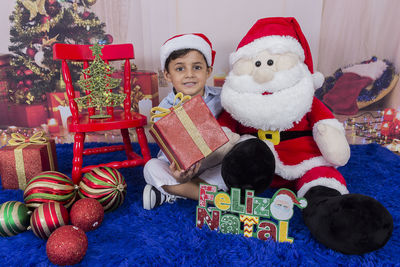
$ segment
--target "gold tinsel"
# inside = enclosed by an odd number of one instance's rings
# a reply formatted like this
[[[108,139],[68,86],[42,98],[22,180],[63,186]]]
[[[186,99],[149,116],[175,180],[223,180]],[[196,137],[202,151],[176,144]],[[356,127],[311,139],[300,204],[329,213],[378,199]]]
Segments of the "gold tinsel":
[[[56,25],[57,25],[64,15],[64,10],[62,9],[59,14],[47,21],[43,24],[38,25],[34,27],[30,27],[25,29],[21,25],[21,19],[23,10],[23,6],[19,6],[19,8],[15,13],[14,21],[15,23],[15,28],[19,34],[24,35],[32,36],[41,32],[47,31],[47,32]]]
[[[32,27],[25,29],[21,25],[21,20],[23,9],[24,8],[20,5],[18,10],[15,13],[14,20],[16,29],[18,33],[30,36],[37,34],[41,32],[49,32],[50,29],[57,25],[64,15],[64,8],[57,15],[46,22],[42,24]],[[75,23],[79,26],[84,27],[90,26],[91,27],[97,26],[101,24],[101,21],[97,19],[86,20],[81,18],[74,10],[67,9],[67,10],[73,18]],[[17,2],[21,3],[20,0]]]
[[[28,68],[33,71],[36,75],[38,75],[43,79],[47,81],[51,80],[54,75],[55,75],[55,71],[51,71],[47,74],[43,73],[42,69],[35,64],[37,63],[35,63],[30,60],[28,60],[21,56],[18,56],[18,59],[13,59],[10,61],[10,65],[13,66],[18,66],[15,61],[18,60],[23,61],[23,64]]]

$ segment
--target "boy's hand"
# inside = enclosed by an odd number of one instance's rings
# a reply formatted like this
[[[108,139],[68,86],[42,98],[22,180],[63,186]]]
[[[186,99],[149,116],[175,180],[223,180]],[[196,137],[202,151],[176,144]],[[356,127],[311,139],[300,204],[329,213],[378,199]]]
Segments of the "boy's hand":
[[[200,168],[201,164],[202,163],[198,162],[190,167],[189,169],[185,170],[178,170],[174,162],[172,162],[169,167],[173,177],[175,178],[177,182],[182,183],[180,184],[185,183],[191,180],[197,173]]]

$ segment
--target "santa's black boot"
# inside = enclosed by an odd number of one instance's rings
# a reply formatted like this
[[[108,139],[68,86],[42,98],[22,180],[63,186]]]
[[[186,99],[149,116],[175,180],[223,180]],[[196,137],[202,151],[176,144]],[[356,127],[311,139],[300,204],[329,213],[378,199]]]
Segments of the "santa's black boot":
[[[229,189],[233,187],[236,188],[240,188],[243,190],[254,190],[256,195],[257,194],[261,193],[267,189],[271,182],[275,171],[275,159],[269,147],[262,141],[256,138],[252,138],[236,144],[225,156],[222,162],[221,173],[225,183]]]
[[[364,254],[378,249],[384,246],[390,237],[393,229],[393,218],[383,205],[373,198],[364,195],[356,194],[348,194],[342,195],[336,190],[321,186],[314,186],[303,196],[307,199],[308,205],[303,211],[303,215],[304,221],[315,239],[329,248],[347,254]]]

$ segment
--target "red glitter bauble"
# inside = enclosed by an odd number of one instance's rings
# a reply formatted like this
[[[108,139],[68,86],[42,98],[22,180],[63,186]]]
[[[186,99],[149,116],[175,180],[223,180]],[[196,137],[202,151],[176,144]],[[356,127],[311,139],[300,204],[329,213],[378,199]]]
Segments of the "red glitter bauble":
[[[26,50],[27,57],[28,56],[32,58],[34,58],[34,57],[37,52],[37,50],[32,47],[28,47]]]
[[[84,198],[79,200],[74,203],[71,209],[70,213],[70,217],[71,223],[86,232],[96,229],[100,226],[104,217],[104,209],[100,202],[95,199],[88,198]]]
[[[66,225],[59,228],[54,231],[50,236],[46,245],[46,249],[47,255],[49,259],[53,264],[58,265],[73,265],[79,263],[83,258],[85,256],[88,245],[88,240],[86,235],[84,231],[75,226],[70,225]]]
[[[82,13],[82,17],[83,19],[87,19],[90,15],[91,13],[87,11],[86,11]]]

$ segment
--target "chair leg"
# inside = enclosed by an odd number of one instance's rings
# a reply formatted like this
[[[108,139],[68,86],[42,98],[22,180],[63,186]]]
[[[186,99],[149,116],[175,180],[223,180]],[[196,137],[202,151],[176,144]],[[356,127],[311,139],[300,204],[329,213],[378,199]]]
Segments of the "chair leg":
[[[141,149],[141,152],[143,156],[144,161],[146,162],[151,159],[151,156],[150,151],[148,145],[147,138],[145,134],[144,129],[143,127],[137,127],[136,130],[139,145]]]
[[[74,138],[73,157],[72,176],[72,180],[74,184],[79,184],[81,177],[82,171],[83,155],[84,145],[85,133],[81,133],[79,132],[75,134]]]
[[[131,153],[132,151],[132,147],[130,138],[128,129],[121,129],[121,133],[125,147],[125,151],[128,159],[132,159]]]

